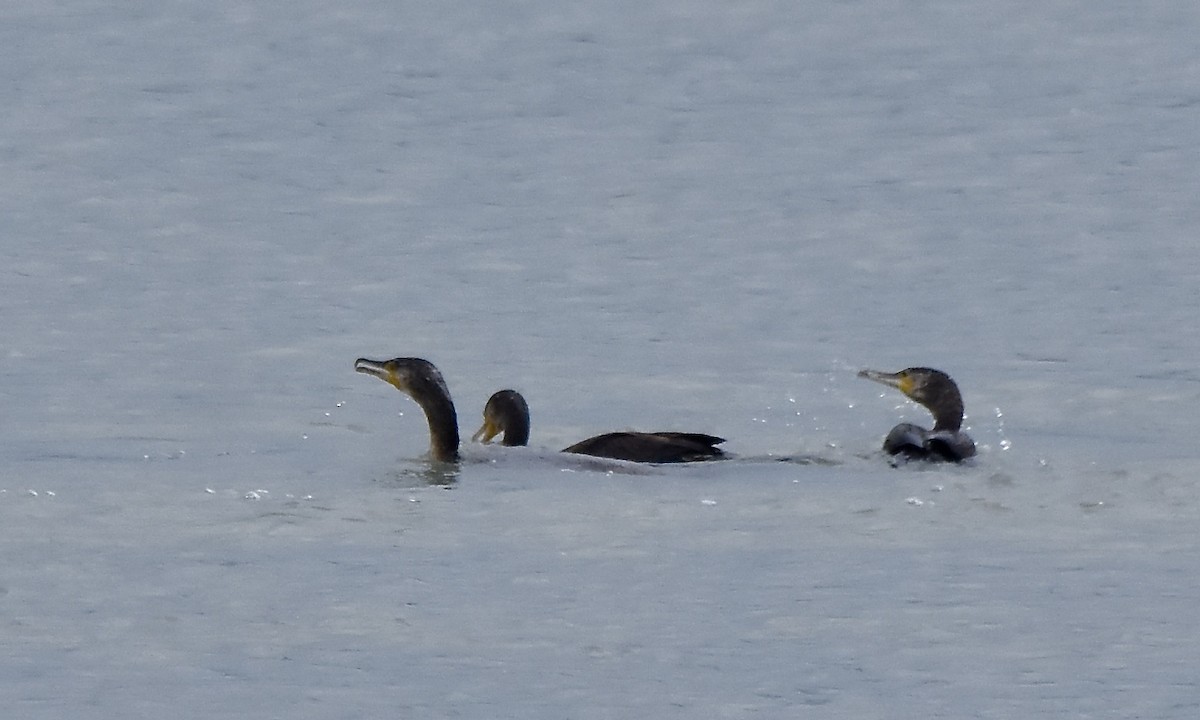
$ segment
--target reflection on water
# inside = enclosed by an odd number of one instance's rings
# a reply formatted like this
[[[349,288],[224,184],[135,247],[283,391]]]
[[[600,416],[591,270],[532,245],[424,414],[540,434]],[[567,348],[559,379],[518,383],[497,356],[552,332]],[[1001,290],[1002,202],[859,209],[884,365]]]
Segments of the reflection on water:
[[[448,489],[453,487],[459,482],[461,469],[458,463],[429,462],[397,469],[390,471],[378,482],[384,486],[402,489],[410,489],[424,487],[440,487]]]
[[[834,466],[841,465],[843,461],[837,459],[814,454],[796,454],[798,455],[778,456],[773,456],[765,459],[772,461],[791,464],[801,465]]]

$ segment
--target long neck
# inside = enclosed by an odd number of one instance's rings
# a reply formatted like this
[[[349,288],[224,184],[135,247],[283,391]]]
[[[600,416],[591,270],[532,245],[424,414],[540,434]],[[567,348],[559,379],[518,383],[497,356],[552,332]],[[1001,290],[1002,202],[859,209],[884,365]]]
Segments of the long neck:
[[[456,412],[452,401],[447,397],[426,397],[419,403],[425,412],[430,432],[432,457],[437,460],[451,462],[459,460],[458,450],[460,441]]]
[[[961,396],[956,387],[950,385],[941,388],[928,407],[935,420],[934,431],[944,431],[957,432],[961,427],[964,409]]]

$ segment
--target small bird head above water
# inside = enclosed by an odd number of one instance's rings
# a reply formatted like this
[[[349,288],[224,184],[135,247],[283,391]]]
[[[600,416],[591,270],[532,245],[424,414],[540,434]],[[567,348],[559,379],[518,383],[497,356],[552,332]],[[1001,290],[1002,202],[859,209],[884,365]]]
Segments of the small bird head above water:
[[[472,437],[472,441],[487,443],[503,432],[504,436],[502,444],[510,446],[523,446],[528,444],[530,429],[530,415],[527,403],[521,394],[513,390],[502,390],[493,394],[486,403],[483,413],[484,423]]]

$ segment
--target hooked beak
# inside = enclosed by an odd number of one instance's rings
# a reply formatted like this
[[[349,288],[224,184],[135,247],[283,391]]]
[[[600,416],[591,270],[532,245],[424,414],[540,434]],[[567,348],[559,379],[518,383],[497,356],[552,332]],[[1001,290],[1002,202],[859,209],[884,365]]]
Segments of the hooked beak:
[[[502,427],[491,419],[485,417],[483,425],[472,436],[472,441],[475,442],[489,443],[499,434],[503,431]]]
[[[858,376],[899,390],[908,396],[913,386],[913,380],[906,374],[902,372],[892,373],[874,370],[865,369],[858,372]]]
[[[382,375],[384,371],[384,363],[363,358],[358,358],[355,363],[355,370],[358,372],[375,375],[377,377]]]
[[[358,358],[355,363],[355,371],[376,377],[386,382],[403,391],[406,391],[398,376],[391,367],[390,361],[376,361],[364,358]]]

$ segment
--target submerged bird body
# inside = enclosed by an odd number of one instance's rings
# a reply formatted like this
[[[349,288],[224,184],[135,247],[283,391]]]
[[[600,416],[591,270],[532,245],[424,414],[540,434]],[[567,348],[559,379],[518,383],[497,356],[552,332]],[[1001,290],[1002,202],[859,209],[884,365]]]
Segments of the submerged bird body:
[[[424,411],[430,431],[430,452],[433,459],[445,462],[454,462],[458,460],[459,435],[456,412],[445,382],[439,370],[431,363],[420,358],[397,358],[386,361],[376,361],[359,357],[355,364],[356,371],[377,377],[409,395]]]
[[[858,376],[898,389],[908,397],[930,411],[934,419],[934,428],[929,430],[911,423],[901,423],[894,427],[884,440],[883,449],[890,454],[908,458],[959,462],[975,455],[976,450],[974,442],[961,428],[963,417],[963,402],[957,384],[944,372],[929,368],[908,368],[895,373],[867,370],[859,371]]]
[[[700,433],[672,432],[628,432],[605,433],[566,447],[562,452],[645,463],[673,463],[712,460],[724,457],[724,451],[714,446],[724,442],[723,438]],[[521,394],[512,390],[503,390],[491,395],[484,409],[484,424],[471,438],[487,443],[503,432],[502,445],[521,446],[528,444],[530,421],[528,405]]]

